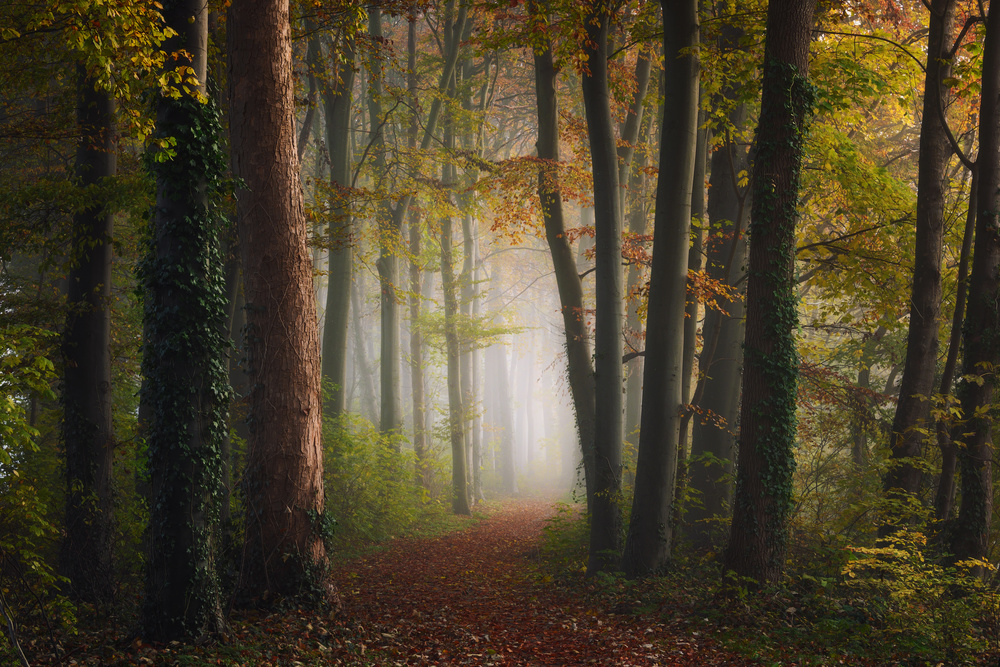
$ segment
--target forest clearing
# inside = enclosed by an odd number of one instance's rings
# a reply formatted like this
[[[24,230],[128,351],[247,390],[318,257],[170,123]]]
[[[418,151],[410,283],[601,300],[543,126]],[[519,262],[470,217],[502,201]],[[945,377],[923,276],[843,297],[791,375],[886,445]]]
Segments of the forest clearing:
[[[988,665],[1000,652],[1000,545],[996,422],[1000,411],[1000,0],[28,0],[0,5],[0,375],[0,662],[16,664],[534,664]]]

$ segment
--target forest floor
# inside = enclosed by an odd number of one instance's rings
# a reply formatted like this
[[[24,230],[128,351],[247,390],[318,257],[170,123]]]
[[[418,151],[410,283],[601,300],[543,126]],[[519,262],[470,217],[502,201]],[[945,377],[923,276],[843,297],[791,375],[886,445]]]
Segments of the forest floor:
[[[401,538],[335,565],[332,575],[340,593],[340,608],[321,612],[303,609],[233,612],[229,637],[192,646],[145,644],[123,623],[86,624],[77,635],[24,641],[31,665],[227,665],[233,667],[331,665],[586,665],[631,666],[722,665],[929,664],[907,660],[871,661],[854,652],[853,659],[832,658],[821,637],[787,644],[769,621],[756,617],[740,622],[728,603],[707,598],[708,581],[694,579],[685,592],[631,582],[616,576],[585,579],[580,569],[559,564],[558,529],[574,524],[575,511],[545,499],[514,499],[477,509],[476,517],[458,522],[459,529],[438,536]]]

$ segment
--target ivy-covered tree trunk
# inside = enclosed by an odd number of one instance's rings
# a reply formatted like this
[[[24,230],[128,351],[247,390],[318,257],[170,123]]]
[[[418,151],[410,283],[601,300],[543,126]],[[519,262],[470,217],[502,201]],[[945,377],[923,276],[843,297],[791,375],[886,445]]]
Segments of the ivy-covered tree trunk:
[[[312,287],[312,270],[295,148],[293,81],[288,0],[235,0],[229,10],[228,23],[230,124],[233,173],[245,186],[236,191],[247,316],[247,362],[251,391],[249,402],[250,433],[244,482],[246,544],[239,588],[248,596],[296,595],[313,583],[327,561],[319,518],[325,504],[322,477],[320,366],[316,308]]]
[[[332,216],[328,232],[329,272],[322,345],[322,375],[328,386],[329,395],[324,407],[324,417],[334,419],[345,411],[346,360],[353,259],[353,224],[351,216],[344,203],[340,189],[351,187],[351,138],[350,133],[352,92],[354,80],[354,48],[352,39],[343,39],[342,66],[338,66],[334,74],[334,80],[323,94],[326,131],[326,142],[330,163],[330,187],[336,200],[331,209]]]
[[[622,341],[624,312],[621,233],[622,229],[616,139],[612,122],[608,76],[608,34],[613,8],[609,0],[594,0],[589,6],[585,20],[587,67],[582,78],[583,97],[587,120],[594,188],[596,271],[595,320],[595,467],[588,563],[587,570],[590,575],[615,567],[621,544],[621,464],[623,433],[623,382]]]
[[[994,399],[1000,355],[1000,217],[1000,5],[991,3],[987,19],[983,55],[979,150],[977,164],[979,179],[975,243],[968,295],[969,302],[963,335],[964,358],[963,375],[958,388],[964,423],[957,453],[961,471],[961,502],[951,544],[955,560],[988,558],[991,519],[993,512],[993,446],[992,425],[997,413]]]
[[[74,216],[72,264],[68,279],[67,302],[68,312],[63,343],[64,367],[61,435],[65,453],[67,486],[64,542],[61,546],[60,570],[68,577],[73,595],[84,602],[107,603],[112,600],[114,586],[112,565],[113,516],[111,479],[114,453],[112,414],[110,302],[111,298],[113,215],[98,192],[116,172],[115,104],[110,92],[102,90],[81,64],[77,72],[77,123],[81,134],[76,155],[76,179],[91,204]]]
[[[538,178],[538,190],[546,238],[552,259],[561,308],[566,349],[568,378],[571,392],[583,462],[585,488],[588,510],[592,507],[595,461],[594,446],[595,386],[589,336],[584,315],[583,290],[573,251],[566,233],[563,208],[558,176],[559,149],[558,108],[555,88],[556,76],[551,48],[546,42],[546,48],[534,50],[535,86],[538,122],[537,156],[543,161]],[[544,18],[536,2],[530,2],[529,7],[533,20],[539,23],[535,33],[544,31]]]
[[[220,495],[222,488],[222,449],[226,435],[229,402],[225,273],[225,257],[219,232],[221,224],[213,205],[226,166],[220,144],[222,129],[218,110],[211,98],[204,98],[207,69],[207,8],[198,0],[177,0],[164,5],[165,22],[179,34],[164,45],[168,52],[184,52],[189,58],[178,58],[173,67],[191,67],[199,83],[196,94],[160,95],[157,105],[156,136],[176,140],[175,155],[154,154],[157,192],[151,244],[141,272],[144,280],[146,338],[142,366],[146,379],[143,400],[151,410],[146,436],[152,489],[147,549],[147,571],[142,623],[145,637],[158,641],[189,639],[224,629],[216,569]]]
[[[891,523],[905,519],[911,514],[903,507],[919,489],[922,475],[921,468],[914,460],[921,455],[929,425],[928,418],[936,371],[942,294],[941,267],[945,214],[945,193],[948,186],[947,164],[951,151],[942,117],[943,99],[948,87],[943,83],[949,72],[948,56],[954,19],[954,0],[931,0],[924,95],[919,146],[915,249],[905,364],[890,437],[891,466],[882,481],[888,498],[901,504],[890,510],[889,524],[882,528],[883,534],[891,529]]]
[[[628,576],[645,576],[662,570],[671,554],[674,489],[682,412],[683,372],[683,351],[692,193],[698,126],[699,59],[697,53],[700,32],[697,0],[662,1],[665,91],[669,91],[663,110],[648,306],[639,446],[631,518],[621,566]]]
[[[756,149],[748,267],[746,336],[737,479],[729,544],[724,555],[724,565],[738,576],[764,583],[776,581],[783,569],[787,540],[786,519],[791,508],[798,359],[793,335],[797,324],[797,295],[794,259],[800,164],[805,141],[805,123],[812,109],[813,93],[807,78],[809,59],[808,52],[815,0],[771,0],[768,8],[760,117],[755,142]]]
[[[729,113],[730,132],[712,155],[708,201],[708,222],[705,242],[707,275],[733,290],[733,296],[717,298],[718,308],[707,308],[704,315],[702,352],[699,358],[699,378],[693,399],[701,414],[694,415],[689,473],[689,481],[695,500],[685,511],[688,538],[699,548],[714,548],[713,540],[722,533],[720,522],[728,517],[731,504],[736,453],[736,438],[743,359],[744,311],[743,280],[747,249],[746,228],[749,212],[746,191],[739,186],[740,173],[749,170],[748,151],[739,138],[746,126],[747,105],[737,103]],[[728,26],[723,29],[721,48],[727,51],[739,48],[743,30]],[[722,95],[732,103],[739,93],[735,83],[724,88]]]

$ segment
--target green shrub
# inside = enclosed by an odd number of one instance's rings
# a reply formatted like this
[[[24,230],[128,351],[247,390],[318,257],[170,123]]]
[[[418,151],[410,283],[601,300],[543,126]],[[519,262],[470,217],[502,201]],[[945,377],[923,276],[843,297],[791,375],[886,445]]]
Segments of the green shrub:
[[[325,513],[337,521],[330,537],[330,548],[337,549],[381,541],[399,535],[413,523],[429,496],[416,485],[414,456],[412,450],[403,449],[401,436],[385,436],[368,422],[357,415],[345,415],[340,419],[324,426],[324,474],[326,501]]]

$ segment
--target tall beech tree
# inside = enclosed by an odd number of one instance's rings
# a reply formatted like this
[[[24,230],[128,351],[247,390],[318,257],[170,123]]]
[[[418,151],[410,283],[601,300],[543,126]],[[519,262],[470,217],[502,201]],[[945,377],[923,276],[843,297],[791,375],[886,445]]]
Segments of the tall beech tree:
[[[211,196],[217,195],[226,163],[220,148],[221,126],[218,110],[204,92],[207,73],[208,10],[201,0],[177,0],[164,4],[164,19],[177,34],[164,44],[171,53],[167,73],[178,80],[158,97],[156,134],[161,140],[174,139],[176,153],[156,155],[157,194],[151,246],[142,271],[145,287],[144,401],[148,406],[147,444],[152,487],[143,624],[145,636],[160,642],[191,638],[222,630],[224,626],[216,568],[223,442],[227,435],[228,379],[225,260]]]
[[[674,491],[681,421],[683,384],[689,380],[682,374],[692,192],[698,131],[699,67],[698,49],[700,32],[697,0],[661,0],[663,15],[664,87],[669,93],[663,108],[649,293],[639,443],[631,518],[621,567],[629,576],[641,576],[661,571],[670,555]]]
[[[546,17],[538,3],[533,1],[527,4],[534,27],[533,31],[544,43],[534,50],[535,78],[535,92],[538,121],[537,155],[541,162],[538,178],[538,192],[546,237],[552,260],[559,296],[565,339],[569,385],[572,396],[583,462],[585,489],[588,510],[592,505],[596,461],[594,449],[595,387],[589,335],[584,315],[583,292],[574,254],[567,235],[558,176],[559,151],[558,106],[556,91],[556,74],[551,46],[546,31]]]
[[[992,430],[997,367],[1000,363],[1000,190],[1000,5],[991,2],[986,23],[986,32],[983,47],[979,150],[976,166],[979,180],[977,201],[969,203],[977,208],[974,252],[968,292],[968,307],[963,334],[963,373],[957,392],[961,402],[963,420],[957,450],[961,473],[961,500],[957,521],[952,534],[951,548],[956,559],[986,559],[989,555],[990,528],[993,511],[993,437]]]
[[[117,171],[117,150],[114,97],[82,64],[77,66],[77,122],[80,133],[76,159],[76,179],[91,203],[73,216],[73,258],[68,278],[66,327],[63,342],[64,363],[62,437],[66,458],[65,468],[67,485],[65,524],[66,536],[62,546],[60,569],[68,577],[73,595],[86,602],[109,602],[114,589],[112,567],[113,514],[112,509],[112,473],[114,454],[114,435],[112,421],[111,318],[112,245],[114,213],[105,197],[100,194]]]
[[[591,155],[594,190],[596,291],[595,298],[595,466],[587,574],[593,574],[614,567],[620,548],[621,504],[621,465],[623,434],[622,354],[624,310],[623,279],[621,263],[622,239],[622,222],[618,176],[617,143],[612,120],[608,74],[608,35],[614,4],[606,0],[593,0],[586,8],[584,22],[586,38],[582,52],[587,57],[581,79]]]
[[[798,303],[794,259],[800,164],[805,143],[806,121],[812,110],[813,94],[808,80],[809,44],[816,0],[771,0],[768,7],[760,117],[756,134],[747,285],[747,315],[737,477],[729,544],[724,555],[725,568],[762,584],[776,581],[783,569],[787,542],[787,518],[791,508],[798,359],[794,340]]]
[[[893,463],[882,481],[888,498],[904,503],[919,490],[923,469],[914,461],[922,452],[936,373],[942,290],[941,264],[945,218],[945,195],[948,184],[947,165],[951,150],[944,121],[943,104],[949,88],[944,81],[950,71],[948,57],[954,20],[954,0],[932,0],[928,6],[930,11],[923,105],[919,146],[915,247],[905,364],[900,384],[899,397],[891,429],[890,453]],[[899,505],[892,512],[897,520],[909,515]]]
[[[325,561],[325,549],[316,522],[325,505],[322,478],[320,362],[312,272],[295,145],[293,81],[288,0],[235,0],[228,11],[230,129],[233,173],[243,184],[236,193],[247,318],[247,370],[250,382],[249,411],[250,434],[245,475],[246,531],[244,566],[239,585],[246,595],[295,595]]]

